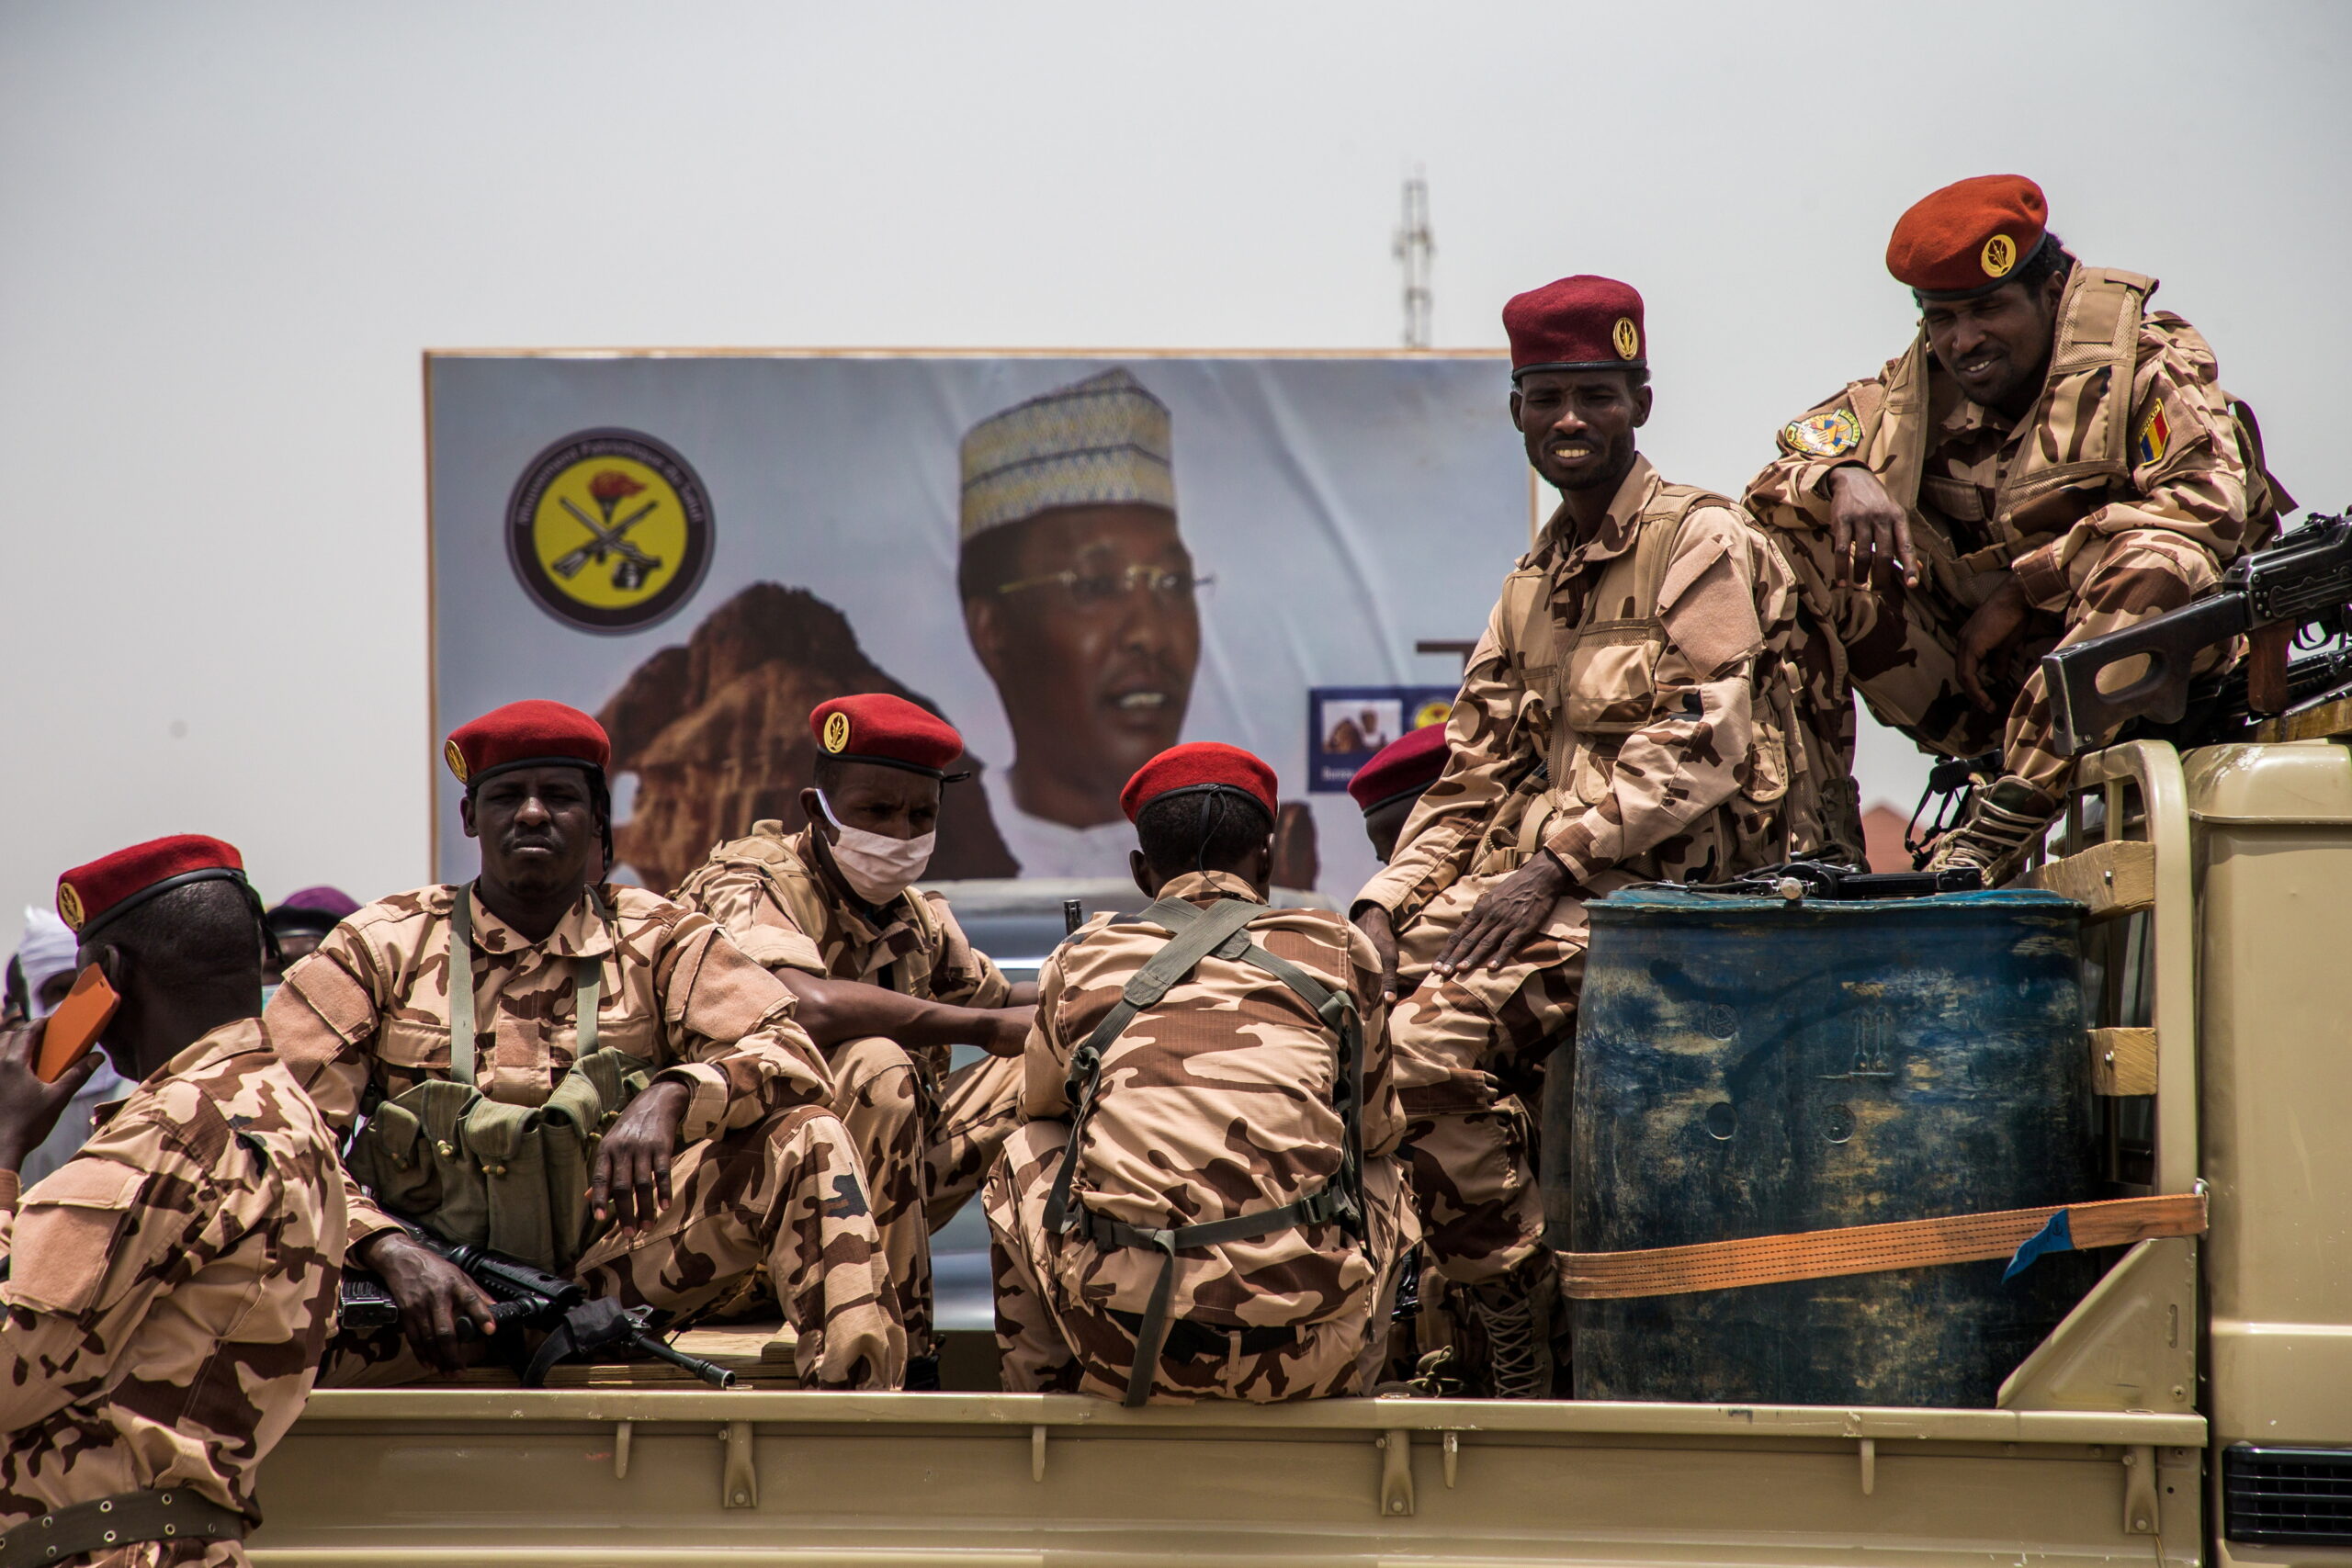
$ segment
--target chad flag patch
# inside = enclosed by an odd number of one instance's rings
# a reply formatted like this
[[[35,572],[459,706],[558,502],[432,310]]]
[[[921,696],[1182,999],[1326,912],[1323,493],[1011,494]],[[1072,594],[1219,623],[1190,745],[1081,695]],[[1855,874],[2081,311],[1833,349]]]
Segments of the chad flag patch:
[[[2134,467],[2142,467],[2152,465],[2161,460],[2168,448],[2170,431],[2163,407],[2160,403],[2153,409],[2140,428],[2134,446]]]

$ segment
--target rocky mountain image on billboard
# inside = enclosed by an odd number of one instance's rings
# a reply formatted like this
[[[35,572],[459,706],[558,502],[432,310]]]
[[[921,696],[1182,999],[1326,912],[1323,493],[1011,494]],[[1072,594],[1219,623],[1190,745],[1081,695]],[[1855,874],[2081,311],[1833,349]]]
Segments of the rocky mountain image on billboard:
[[[637,784],[628,820],[615,829],[616,857],[652,888],[672,888],[721,840],[741,836],[759,819],[775,818],[796,831],[804,821],[796,797],[812,783],[816,748],[807,716],[820,702],[842,694],[888,692],[939,714],[939,706],[890,676],[865,655],[845,615],[807,591],[763,581],[748,587],[714,611],[683,645],[662,649],[634,671],[597,716],[612,739],[615,780],[634,773]],[[931,878],[1008,877],[1017,874],[976,779],[946,787]],[[980,764],[967,756],[956,766],[978,771]]]

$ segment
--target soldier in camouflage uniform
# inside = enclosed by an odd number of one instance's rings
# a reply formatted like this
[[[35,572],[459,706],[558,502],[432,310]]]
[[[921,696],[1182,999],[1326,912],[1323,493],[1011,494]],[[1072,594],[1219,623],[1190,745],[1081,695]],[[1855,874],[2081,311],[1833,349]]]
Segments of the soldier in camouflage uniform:
[[[2031,180],[2004,175],[1965,180],[1928,196],[1902,217],[1887,247],[1888,268],[1923,307],[1922,331],[1905,354],[1782,428],[1780,457],[1750,483],[1749,507],[1785,541],[1805,604],[1806,730],[1852,753],[1854,687],[1879,717],[1932,750],[1961,758],[1996,749],[2001,760],[1960,827],[1938,841],[1931,864],[2002,871],[2053,815],[2070,766],[2056,751],[2039,658],[2051,649],[2119,629],[2210,592],[2225,565],[2266,536],[2288,500],[2264,473],[2253,419],[2218,384],[2215,356],[2197,331],[2176,314],[2148,311],[2154,279],[2080,265],[2045,228],[2046,200]],[[2220,648],[2200,667],[2233,657]]]
[[[264,943],[262,915],[233,849],[215,839],[184,836],[145,843],[65,874],[57,891],[60,912],[79,931],[81,963],[98,964],[123,997],[102,1042],[134,1089],[101,1111],[79,1154],[19,1196],[17,1167],[99,1060],[94,1053],[49,1085],[31,1072],[46,1022],[0,1034],[0,1430],[8,1436],[0,1472],[0,1561],[102,1564],[106,1568],[246,1563],[242,1535],[258,1517],[253,1482],[262,1461],[302,1408],[332,1327],[347,1220],[334,1141],[322,1117],[274,1054],[256,1009]]]
[[[512,704],[455,732],[446,753],[463,784],[467,830],[481,839],[481,879],[381,898],[347,919],[288,975],[266,1014],[276,1046],[338,1130],[365,1110],[371,1121],[349,1155],[374,1190],[351,1190],[351,1257],[382,1278],[401,1309],[401,1332],[345,1333],[325,1374],[327,1383],[402,1382],[463,1359],[468,1324],[486,1327],[489,1303],[461,1273],[398,1227],[391,1213],[580,1279],[596,1295],[683,1317],[720,1299],[764,1262],[797,1336],[797,1366],[803,1382],[826,1387],[897,1387],[906,1346],[852,1140],[829,1108],[832,1084],[814,1047],[791,1018],[793,998],[708,919],[639,888],[586,885],[587,866],[610,819],[602,774],[608,744],[594,719],[559,704]],[[587,1135],[573,1145],[547,1142],[555,1112],[577,1115]],[[568,1150],[593,1178],[593,1211],[557,1159]]]
[[[1623,283],[1580,276],[1516,297],[1503,311],[1515,361],[1511,409],[1535,470],[1562,491],[1565,502],[1508,580],[1449,720],[1447,768],[1414,807],[1390,865],[1360,894],[1354,911],[1383,961],[1408,1126],[1404,1146],[1431,1254],[1484,1345],[1467,1369],[1479,1385],[1508,1397],[1550,1393],[1554,1265],[1543,1244],[1532,1114],[1548,1054],[1571,1036],[1587,941],[1586,900],[1638,882],[1723,879],[1813,848],[1790,828],[1794,682],[1785,660],[1794,601],[1785,563],[1735,502],[1661,479],[1634,446],[1650,408],[1641,297]]]
[[[936,1385],[929,1237],[972,1193],[1016,1121],[1022,1051],[1036,996],[1034,985],[1013,986],[967,942],[942,896],[912,890],[929,859],[944,785],[967,776],[948,771],[965,750],[961,735],[933,715],[893,694],[832,698],[813,709],[809,723],[820,746],[815,787],[801,792],[808,828],[788,837],[778,821],[756,823],[750,838],[719,845],[673,895],[681,905],[710,916],[798,998],[796,1020],[824,1052],[835,1084],[832,1106],[856,1142],[908,1336],[910,1387]],[[977,1044],[992,1055],[950,1075],[949,1048]]]
[[[1133,854],[1136,885],[1156,902],[1138,916],[1100,915],[1047,959],[1025,1062],[1023,1121],[984,1187],[1007,1389],[1079,1391],[1142,1404],[1216,1398],[1267,1402],[1364,1392],[1384,1354],[1399,1263],[1415,1235],[1394,1150],[1401,1129],[1372,949],[1336,914],[1266,908],[1276,796],[1272,769],[1234,747],[1193,744],[1163,752],[1130,781],[1123,803],[1143,846]]]

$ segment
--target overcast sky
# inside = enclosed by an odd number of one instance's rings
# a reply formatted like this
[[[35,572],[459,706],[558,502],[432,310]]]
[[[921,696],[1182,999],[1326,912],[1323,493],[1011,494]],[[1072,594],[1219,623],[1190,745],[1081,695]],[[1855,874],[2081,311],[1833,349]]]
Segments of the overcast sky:
[[[1625,277],[1647,296],[1658,409],[1643,444],[1671,478],[1735,489],[1769,456],[1775,425],[1904,346],[1913,311],[1881,264],[1887,228],[1910,200],[1959,176],[2017,170],[2046,186],[2055,228],[2089,261],[2146,272],[2217,346],[2226,384],[2260,410],[2276,469],[2307,504],[2352,500],[2341,378],[2346,353],[2348,6],[2153,4],[2012,7],[1513,5],[688,4],[127,5],[0,2],[0,491],[8,498],[0,635],[8,682],[0,938],[64,866],[162,831],[208,830],[242,844],[266,896],[327,880],[364,898],[424,880],[437,739],[427,732],[421,351],[489,345],[1384,346],[1396,341],[1399,279],[1389,251],[1402,175],[1419,164],[1430,180],[1438,344],[1494,345],[1508,294],[1576,270]],[[1905,758],[1878,745],[1863,763],[1870,794],[1916,789]]]

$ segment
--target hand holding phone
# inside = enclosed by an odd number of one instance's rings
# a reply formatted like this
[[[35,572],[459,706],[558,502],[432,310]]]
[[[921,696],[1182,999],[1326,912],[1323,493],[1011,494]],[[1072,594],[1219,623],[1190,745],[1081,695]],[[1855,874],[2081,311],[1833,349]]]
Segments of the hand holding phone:
[[[120,1004],[120,998],[94,963],[82,969],[67,996],[46,1020],[34,1074],[43,1083],[54,1083],[92,1049]]]

